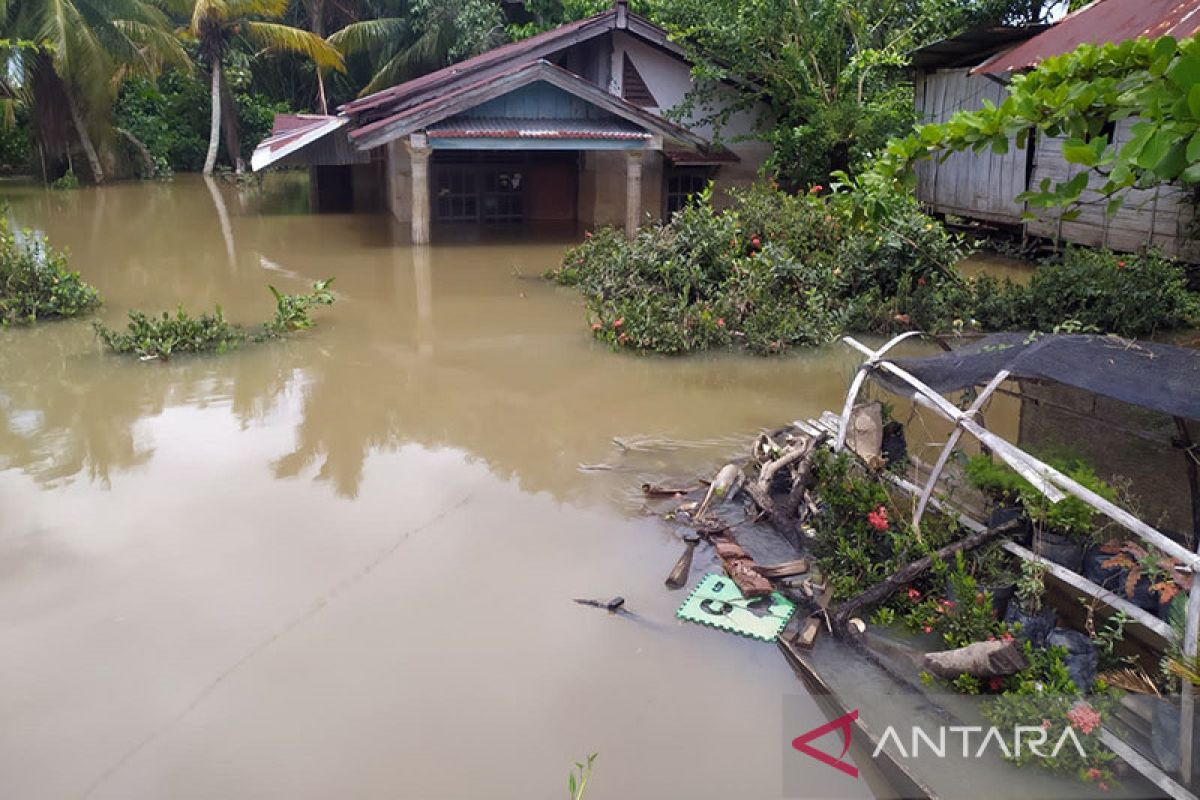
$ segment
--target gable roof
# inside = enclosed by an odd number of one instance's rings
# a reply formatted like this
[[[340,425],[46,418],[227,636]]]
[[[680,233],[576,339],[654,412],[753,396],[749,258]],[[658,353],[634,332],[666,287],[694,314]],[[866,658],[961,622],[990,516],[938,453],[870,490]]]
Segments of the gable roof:
[[[622,3],[606,11],[521,40],[500,46],[469,59],[344,104],[338,110],[352,116],[368,114],[385,106],[399,106],[420,103],[451,85],[469,79],[477,80],[505,71],[514,65],[544,58],[571,46],[591,40],[617,30],[622,30],[684,60],[684,50],[669,40],[665,31],[644,18],[627,11]]]
[[[1032,67],[1044,59],[1066,53],[1085,43],[1095,44],[1116,43],[1139,37],[1152,38],[1169,35],[1178,39],[1194,35],[1200,27],[1200,0],[1097,0],[1069,14],[1048,30],[992,58],[975,68],[972,72],[996,75]]]
[[[654,134],[690,147],[704,149],[709,143],[701,137],[650,112],[640,108],[567,70],[540,59],[519,65],[499,75],[491,75],[454,87],[422,103],[406,107],[392,114],[356,128],[349,134],[359,149],[368,149],[421,130],[489,100],[538,81],[543,81]]]
[[[290,154],[304,148],[347,124],[350,120],[346,117],[311,114],[298,114],[294,115],[280,114],[275,116],[271,135],[259,143],[251,157],[251,170],[256,171],[276,162]]]
[[[996,53],[1029,39],[1051,27],[1047,23],[1015,26],[994,26],[974,28],[956,36],[941,40],[912,51],[911,64],[913,68],[924,71],[975,66]]]

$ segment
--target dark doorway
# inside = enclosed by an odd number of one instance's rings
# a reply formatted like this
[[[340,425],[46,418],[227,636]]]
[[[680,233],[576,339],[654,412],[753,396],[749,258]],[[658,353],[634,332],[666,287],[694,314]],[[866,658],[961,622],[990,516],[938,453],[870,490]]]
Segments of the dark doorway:
[[[313,183],[314,208],[319,213],[347,213],[354,210],[354,192],[352,168],[348,165],[337,165],[333,166],[317,166],[312,168],[310,179]]]
[[[494,152],[439,151],[434,154],[431,180],[434,222],[443,223],[471,223],[506,226],[531,221],[559,221],[575,219],[578,181],[578,157],[572,151]]]

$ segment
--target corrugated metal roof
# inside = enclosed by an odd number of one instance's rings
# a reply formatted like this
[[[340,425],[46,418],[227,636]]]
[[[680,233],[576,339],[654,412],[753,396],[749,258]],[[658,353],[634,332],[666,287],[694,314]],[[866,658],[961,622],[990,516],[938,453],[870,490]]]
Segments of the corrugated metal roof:
[[[1058,24],[1027,41],[997,55],[975,69],[974,73],[999,74],[1030,68],[1046,58],[1066,53],[1085,43],[1095,44],[1116,43],[1137,37],[1155,38],[1166,35],[1182,38],[1194,35],[1200,27],[1200,0],[1099,0],[1064,17]]]
[[[345,104],[339,110],[352,115],[360,115],[379,107],[423,102],[429,94],[464,79],[475,80],[483,76],[508,69],[513,63],[530,61],[545,57],[571,46],[620,29],[683,58],[684,50],[669,40],[664,30],[636,14],[620,11],[614,7],[593,16],[566,24],[522,40],[497,47],[474,57]]]
[[[646,110],[637,107],[576,74],[543,60],[539,60],[517,66],[500,75],[493,75],[453,89],[421,104],[403,109],[392,115],[354,128],[349,136],[362,147],[373,147],[395,138],[427,128],[497,96],[537,81],[544,81],[639,127],[688,147],[703,148],[708,146],[708,142],[690,131]]]
[[[308,146],[349,123],[349,118],[344,116],[302,115],[277,115],[273,123],[273,135],[264,140],[256,147],[251,159],[251,170],[256,171],[278,161],[288,155]]]
[[[622,120],[568,120],[534,119],[466,118],[459,117],[427,128],[427,135],[432,138],[492,138],[650,140],[650,133]]]
[[[1044,24],[1018,26],[996,26],[972,29],[956,36],[930,44],[911,52],[911,63],[914,68],[924,70],[958,68],[975,65],[998,52],[1047,30],[1051,26]]]

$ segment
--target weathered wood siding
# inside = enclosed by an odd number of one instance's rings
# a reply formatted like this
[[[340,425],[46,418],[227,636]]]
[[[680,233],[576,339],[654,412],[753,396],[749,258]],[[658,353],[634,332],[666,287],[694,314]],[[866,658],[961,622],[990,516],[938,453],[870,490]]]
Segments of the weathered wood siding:
[[[1050,239],[1123,251],[1135,251],[1154,246],[1165,254],[1193,261],[1200,259],[1200,248],[1187,234],[1195,212],[1187,201],[1188,193],[1178,186],[1160,186],[1151,190],[1129,190],[1124,193],[1124,203],[1111,218],[1107,213],[1107,201],[1094,191],[1085,190],[1079,216],[1073,220],[1062,220],[1058,209],[1037,209],[1037,218],[1028,222],[1026,228],[1028,233]],[[1036,188],[1046,177],[1057,183],[1067,180],[1085,168],[1065,162],[1062,153],[1062,139],[1042,136],[1036,147],[1034,169],[1030,185]],[[1134,120],[1124,120],[1116,125],[1114,141],[1119,146],[1128,141]],[[1089,185],[1099,187],[1104,179],[1093,174]]]
[[[1024,206],[1013,199],[1026,189],[1027,150],[1011,148],[1007,154],[997,155],[989,149],[978,153],[967,152],[951,154],[943,163],[933,159],[917,165],[918,182],[917,197],[937,212],[1019,225]],[[984,98],[999,106],[1007,92],[1002,85],[986,77],[969,75],[967,69],[948,69],[918,74],[915,79],[915,100],[918,117],[923,122],[945,122],[955,111],[979,109]]]

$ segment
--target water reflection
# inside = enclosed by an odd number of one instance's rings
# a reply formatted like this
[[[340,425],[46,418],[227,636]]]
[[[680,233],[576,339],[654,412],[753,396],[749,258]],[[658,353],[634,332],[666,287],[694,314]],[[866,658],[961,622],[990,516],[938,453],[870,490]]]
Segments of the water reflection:
[[[227,406],[242,429],[292,427],[294,441],[262,467],[277,479],[313,478],[345,497],[357,496],[371,456],[409,443],[461,449],[528,489],[568,496],[586,482],[577,465],[613,459],[612,436],[646,434],[668,439],[710,441],[710,446],[644,459],[638,468],[670,470],[722,458],[721,448],[759,427],[838,404],[853,356],[838,347],[775,362],[741,358],[637,359],[614,354],[592,342],[581,324],[582,310],[574,293],[531,279],[557,260],[562,239],[500,244],[402,245],[385,217],[366,215],[258,215],[257,205],[274,203],[274,191],[293,193],[296,176],[284,176],[263,192],[194,178],[85,191],[68,199],[32,188],[11,192],[12,212],[21,222],[42,228],[56,245],[76,252],[74,263],[107,299],[101,318],[118,325],[129,308],[169,309],[179,302],[196,311],[219,304],[229,319],[250,324],[272,313],[267,284],[298,292],[316,280],[335,274],[338,304],[320,313],[317,329],[284,343],[253,347],[219,358],[178,358],[167,364],[143,364],[99,352],[86,323],[62,323],[0,333],[1,466],[20,468],[48,486],[80,475],[105,485],[153,460],[156,443],[138,424],[174,405]],[[217,443],[235,453],[240,443],[232,439]]]

